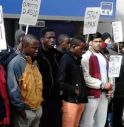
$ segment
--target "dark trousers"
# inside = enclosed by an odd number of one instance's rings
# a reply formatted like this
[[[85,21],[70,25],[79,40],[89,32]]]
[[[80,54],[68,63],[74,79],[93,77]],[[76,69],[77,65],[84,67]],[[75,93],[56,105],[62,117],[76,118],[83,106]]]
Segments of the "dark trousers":
[[[122,124],[123,108],[124,108],[124,98],[114,98],[113,101],[113,127],[123,127]]]
[[[61,107],[60,107],[59,103],[52,101],[45,101],[47,102],[43,102],[42,106],[43,112],[41,119],[40,126],[41,127],[61,127],[62,119]]]
[[[113,117],[113,99],[111,100],[110,101],[108,105],[107,117],[105,127],[110,127],[108,126],[112,127]]]

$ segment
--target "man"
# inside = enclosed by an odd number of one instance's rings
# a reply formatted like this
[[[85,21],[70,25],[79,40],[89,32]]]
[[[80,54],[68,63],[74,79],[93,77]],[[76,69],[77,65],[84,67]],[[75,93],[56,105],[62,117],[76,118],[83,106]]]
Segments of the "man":
[[[66,34],[60,34],[58,38],[58,44],[57,49],[62,52],[68,51],[66,50],[69,49],[70,45],[70,37]]]
[[[65,52],[69,49],[70,45],[70,39],[68,35],[64,34],[60,34],[58,38],[57,48],[58,52],[57,57],[58,61],[60,61],[62,56],[63,56]]]
[[[15,47],[13,48],[8,48],[8,49],[1,52],[0,53],[0,61],[2,61],[2,65],[3,64],[5,68],[5,70],[7,66],[10,61],[21,51],[22,45],[22,39],[25,34],[24,31],[23,31],[19,29],[19,31],[18,29],[15,33]]]
[[[106,32],[105,31],[102,35],[102,39],[103,39],[105,45],[106,43],[107,47],[106,49],[108,50],[110,56],[111,55],[117,55],[117,50],[116,52],[117,46],[116,45],[112,40],[112,38],[110,34]]]
[[[81,65],[81,54],[85,52],[86,44],[84,39],[83,36],[75,36],[71,41],[70,46],[70,50],[62,56],[62,58],[60,62],[60,65],[58,73],[58,83],[62,96],[62,127],[78,127],[80,118],[82,113],[84,109],[85,104],[87,101],[87,96],[85,82],[83,76]]]
[[[25,34],[25,32],[23,30],[19,29],[17,31],[16,29],[15,36],[15,48],[14,46],[15,50],[16,51],[21,50],[22,46],[21,41],[22,43],[22,39]]]
[[[86,82],[88,94],[88,102],[86,105],[86,107],[83,116],[81,120],[80,127],[104,127],[106,120],[107,113],[108,101],[106,94],[107,91],[111,89],[111,85],[108,80],[107,73],[108,70],[106,69],[108,68],[107,63],[108,63],[106,58],[105,57],[105,56],[100,53],[102,40],[102,36],[100,33],[96,33],[91,35],[91,46],[87,52],[83,55],[82,61],[82,65],[84,73],[84,77]]]
[[[122,55],[122,59],[120,71],[119,77],[116,77],[115,80],[115,88],[113,100],[113,123],[112,127],[123,127],[123,119],[124,103],[124,77],[123,79],[124,75],[124,53],[121,48],[120,50],[122,54],[118,54],[121,55]]]
[[[56,56],[56,54],[59,52],[55,49],[54,48],[56,40],[56,35],[54,30],[49,28],[44,28],[42,31],[40,39],[41,44],[39,49],[39,53],[38,54],[37,59],[41,74],[42,74],[43,78],[43,95],[44,101],[42,105],[43,107],[43,113],[41,121],[41,127],[61,127],[61,116],[60,105],[60,101],[58,92],[57,87],[55,81],[58,69],[58,62]]]
[[[37,66],[37,62],[35,61],[35,57],[37,56],[39,44],[38,40],[33,36],[31,35],[26,35],[23,37],[22,44],[22,53],[20,53],[15,57],[11,60],[8,66],[8,75],[7,80],[8,90],[10,97],[11,102],[15,110],[15,117],[13,127],[39,127],[40,118],[42,114],[41,103],[43,101],[42,94],[42,77],[39,71]]]

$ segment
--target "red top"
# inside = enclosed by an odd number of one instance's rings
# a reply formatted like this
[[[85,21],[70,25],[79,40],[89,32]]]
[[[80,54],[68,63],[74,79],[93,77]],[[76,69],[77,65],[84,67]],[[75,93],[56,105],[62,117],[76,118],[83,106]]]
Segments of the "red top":
[[[9,125],[10,123],[10,107],[9,98],[6,86],[6,73],[2,65],[0,65],[0,93],[4,101],[5,108],[6,112],[6,114],[3,120],[1,122],[0,120],[0,125]]]

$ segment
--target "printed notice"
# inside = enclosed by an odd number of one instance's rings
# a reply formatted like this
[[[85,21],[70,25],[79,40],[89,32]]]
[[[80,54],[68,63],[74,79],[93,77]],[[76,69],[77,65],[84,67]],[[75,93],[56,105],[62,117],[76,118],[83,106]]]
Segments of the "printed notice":
[[[121,21],[115,21],[117,22],[112,22],[113,31],[114,41],[115,43],[120,42],[124,41],[123,40],[122,26],[122,25]]]
[[[87,7],[85,12],[84,25],[84,32],[83,30],[84,35],[89,34],[91,34],[96,33],[99,19],[101,12],[101,8],[99,7]]]
[[[110,56],[109,67],[109,72],[108,73],[109,77],[119,77],[121,65],[122,60],[122,56],[120,55],[112,55]]]
[[[7,49],[6,40],[5,35],[5,31],[3,19],[3,15],[2,6],[0,6],[0,51],[6,49]]]
[[[38,18],[39,12],[41,1],[42,0],[23,0],[22,6],[22,10],[20,19],[19,24],[25,24],[32,25],[36,25],[37,20]]]

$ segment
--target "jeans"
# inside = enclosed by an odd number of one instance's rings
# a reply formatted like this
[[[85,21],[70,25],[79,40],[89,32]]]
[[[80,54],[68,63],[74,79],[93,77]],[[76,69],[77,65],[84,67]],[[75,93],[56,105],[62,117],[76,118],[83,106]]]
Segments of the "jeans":
[[[42,113],[42,108],[41,107],[37,110],[36,111],[28,110],[24,111],[26,112],[26,119],[25,119],[21,116],[18,114],[17,113],[15,118],[13,127],[39,127],[40,120]]]
[[[104,127],[105,125],[107,115],[108,101],[108,100],[105,93],[102,93],[100,97],[101,98],[90,98],[88,99],[88,103],[86,105],[83,116],[82,117],[80,123],[80,127]]]

